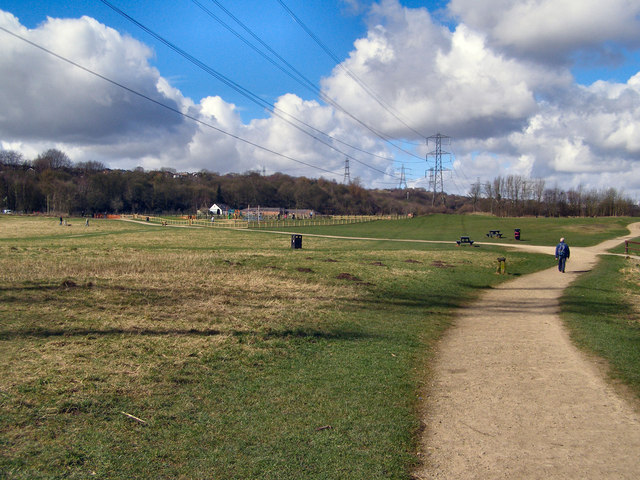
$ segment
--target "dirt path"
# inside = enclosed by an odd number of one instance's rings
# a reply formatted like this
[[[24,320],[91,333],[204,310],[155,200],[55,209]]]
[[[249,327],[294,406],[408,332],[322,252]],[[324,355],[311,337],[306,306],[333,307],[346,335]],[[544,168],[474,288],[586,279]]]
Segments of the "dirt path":
[[[573,248],[565,275],[554,268],[514,280],[489,291],[463,311],[440,346],[433,382],[427,404],[426,429],[423,440],[423,457],[425,465],[414,477],[422,479],[636,479],[640,477],[640,414],[635,406],[620,396],[603,375],[601,368],[572,345],[558,315],[558,299],[565,287],[581,273],[592,268],[599,253],[618,244],[619,240],[588,248]],[[632,236],[640,235],[640,224],[633,224]],[[553,247],[540,249],[553,255]]]

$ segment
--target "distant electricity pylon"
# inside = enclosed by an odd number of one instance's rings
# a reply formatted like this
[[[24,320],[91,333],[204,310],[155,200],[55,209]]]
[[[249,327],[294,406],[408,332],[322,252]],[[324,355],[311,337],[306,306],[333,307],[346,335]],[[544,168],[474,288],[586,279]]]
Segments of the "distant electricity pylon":
[[[451,137],[438,133],[427,138],[427,146],[430,142],[435,144],[435,150],[427,153],[426,158],[427,163],[429,163],[429,156],[433,156],[435,161],[434,163],[434,167],[429,169],[430,175],[429,182],[433,189],[432,206],[435,205],[435,199],[439,192],[443,204],[445,200],[444,191],[443,178],[442,155],[450,155],[450,152],[442,151],[442,145],[443,139],[446,145],[451,143]]]
[[[349,157],[345,157],[345,166],[343,183],[346,184],[350,184],[351,182],[350,176]]]
[[[405,171],[405,167],[403,163],[401,170],[401,175],[399,184],[398,188],[401,189],[407,189],[406,176]]]

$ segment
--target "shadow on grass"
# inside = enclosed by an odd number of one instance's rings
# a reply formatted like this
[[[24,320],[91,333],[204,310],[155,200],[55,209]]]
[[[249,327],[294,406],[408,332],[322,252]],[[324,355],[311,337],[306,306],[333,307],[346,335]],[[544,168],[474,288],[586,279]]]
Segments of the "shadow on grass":
[[[71,288],[79,288],[90,289],[96,286],[90,282],[84,285],[79,286],[73,282],[66,280],[57,285],[53,285],[29,284],[21,286],[0,287],[0,292],[39,292],[54,291],[67,290]]]
[[[57,284],[29,284],[20,286],[0,287],[0,300],[6,304],[14,304],[27,303],[31,305],[45,303],[49,305],[56,302],[64,306],[74,292],[107,292],[113,295],[117,295],[118,303],[131,305],[152,303],[162,306],[175,305],[176,299],[167,294],[167,290],[159,288],[139,287],[133,287],[118,285],[97,285],[90,281],[83,283],[77,283],[73,280],[66,279]],[[86,296],[85,307],[97,306],[97,301],[89,294],[81,293]],[[189,296],[181,295],[181,301],[189,301]]]
[[[314,339],[337,340],[355,340],[377,338],[381,336],[359,331],[351,330],[324,331],[311,328],[306,328],[300,327],[300,328],[277,330],[261,333],[258,335],[267,339],[274,338],[293,338]],[[253,335],[255,332],[234,332],[235,336]]]
[[[572,291],[577,292],[578,295],[580,295],[580,298],[588,298],[594,292],[604,292],[608,293],[615,292],[615,290],[608,286],[599,287],[593,286],[584,287],[579,285],[577,286],[571,286]],[[569,296],[577,296],[573,294]]]
[[[561,302],[563,313],[574,314],[586,316],[591,316],[595,315],[601,318],[602,321],[607,321],[606,315],[610,315],[616,318],[632,314],[636,313],[633,307],[627,304],[612,302],[606,302],[590,300],[583,297],[577,299],[573,298],[569,299],[562,299]]]
[[[12,340],[20,338],[48,338],[61,337],[65,338],[80,337],[128,336],[132,337],[141,336],[198,336],[202,337],[215,336],[228,336],[241,338],[248,337],[258,337],[266,340],[277,338],[283,339],[292,338],[338,340],[354,340],[374,338],[379,336],[359,331],[339,330],[332,331],[309,328],[300,328],[262,331],[209,329],[135,329],[110,328],[104,329],[78,328],[56,329],[46,328],[32,328],[0,332],[0,340]]]
[[[426,289],[418,292],[410,289],[401,289],[390,291],[376,291],[362,299],[352,299],[346,308],[355,312],[387,312],[392,319],[395,314],[404,315],[408,313],[426,316],[433,314],[441,314],[459,309],[477,296],[472,291],[488,288],[469,285],[468,295],[456,288],[452,288],[451,291],[435,291]]]
[[[118,285],[97,285],[90,281],[83,283],[77,283],[71,279],[64,279],[58,284],[28,284],[20,286],[0,287],[0,292],[53,292],[77,290],[97,290],[104,289],[122,292],[135,292],[133,293],[152,291],[147,288],[143,289]]]
[[[28,329],[21,329],[13,331],[8,331],[0,332],[0,340],[10,340],[18,338],[23,338],[34,337],[38,338],[61,337],[122,336],[126,335],[131,336],[161,336],[165,335],[172,336],[184,336],[188,335],[199,336],[215,336],[225,334],[221,330],[213,329],[198,330],[196,329],[172,329],[168,330],[158,329],[130,329],[110,328],[106,329],[80,328],[54,329],[52,328],[32,328]]]

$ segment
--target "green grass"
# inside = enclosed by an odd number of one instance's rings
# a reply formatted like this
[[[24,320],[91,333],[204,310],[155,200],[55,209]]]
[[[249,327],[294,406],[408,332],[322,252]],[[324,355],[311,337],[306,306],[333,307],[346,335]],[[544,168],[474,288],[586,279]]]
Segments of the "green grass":
[[[494,274],[495,253],[473,249],[392,244],[307,238],[301,251],[290,250],[287,237],[260,233],[151,227],[112,221],[96,221],[90,226],[59,227],[51,220],[23,219],[1,224],[0,352],[5,361],[0,369],[0,470],[9,478],[90,478],[94,472],[103,478],[406,478],[415,459],[418,398],[432,343],[449,324],[454,309],[500,278]],[[550,265],[547,258],[514,253],[510,265],[513,275]],[[145,420],[147,425],[138,424],[122,411]]]
[[[0,476],[4,478],[49,478],[407,479],[415,462],[423,392],[434,343],[450,323],[456,309],[499,281],[554,265],[552,257],[501,250],[497,247],[463,248],[450,245],[331,239],[305,236],[302,250],[290,250],[288,237],[261,232],[168,228],[115,221],[71,221],[72,227],[58,227],[56,219],[2,218],[0,225],[0,410]],[[382,224],[386,237],[411,238],[423,230],[447,229],[442,218],[431,226],[424,220],[393,223],[376,222],[356,227],[376,237]],[[495,275],[497,255],[507,255],[507,277]],[[144,425],[125,415],[123,411],[146,421]],[[614,221],[608,235],[620,228]]]
[[[637,237],[630,240],[635,243],[629,243],[629,251],[627,252],[625,250],[625,244],[624,242],[609,251],[612,253],[625,254],[626,252],[631,255],[640,256],[640,237]]]
[[[637,262],[620,257],[604,256],[594,270],[582,276],[567,289],[561,300],[563,317],[570,328],[573,338],[580,346],[606,359],[611,367],[612,376],[621,380],[632,387],[636,393],[640,396],[640,284],[638,280],[640,272]]]
[[[490,242],[508,245],[517,242],[514,238],[514,228],[521,228],[521,243],[529,243],[535,245],[556,245],[560,237],[566,237],[571,246],[591,246],[610,238],[629,233],[625,227],[634,219],[620,217],[596,218],[535,218],[531,217],[515,218],[501,218],[483,215],[444,215],[438,214],[391,222],[393,227],[389,227],[390,221],[381,220],[373,222],[331,227],[327,226],[280,229],[300,233],[316,233],[360,237],[360,236],[395,239],[399,238],[425,240],[448,241],[453,242],[463,235],[468,236],[478,242]],[[494,238],[489,239],[486,235],[491,230],[500,230],[505,236],[501,239]]]

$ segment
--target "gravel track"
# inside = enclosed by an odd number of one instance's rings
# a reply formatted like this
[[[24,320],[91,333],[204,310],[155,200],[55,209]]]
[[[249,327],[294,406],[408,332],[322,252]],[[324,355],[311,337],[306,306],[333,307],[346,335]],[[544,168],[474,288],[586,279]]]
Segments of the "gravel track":
[[[602,362],[588,356],[573,345],[559,317],[559,298],[563,291],[577,276],[593,268],[599,254],[629,238],[640,235],[640,223],[630,225],[631,235],[590,248],[573,248],[565,275],[555,268],[524,276],[487,291],[481,298],[464,309],[439,346],[433,381],[426,402],[425,428],[421,454],[425,464],[413,474],[419,479],[640,479],[640,414],[637,401],[621,393],[607,378]],[[553,254],[553,247],[528,247],[536,251]]]

